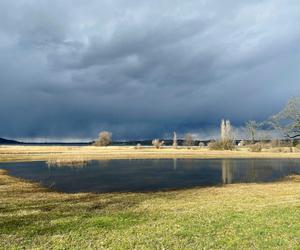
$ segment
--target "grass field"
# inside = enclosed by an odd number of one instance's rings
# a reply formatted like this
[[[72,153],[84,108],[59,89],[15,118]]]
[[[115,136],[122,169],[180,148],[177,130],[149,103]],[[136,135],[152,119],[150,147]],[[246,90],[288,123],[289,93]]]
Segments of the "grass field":
[[[69,194],[52,192],[36,184],[9,176],[4,170],[0,170],[0,249],[138,249],[300,249],[300,176],[293,176],[281,182],[266,184],[233,184],[224,186],[205,188],[195,188],[175,191],[143,193],[121,193],[99,194],[87,193]],[[73,159],[77,157],[88,159],[125,158],[170,158],[175,156],[179,158],[194,157],[198,158],[255,157],[285,157],[300,158],[300,153],[250,153],[245,150],[233,152],[219,151],[211,151],[204,149],[159,149],[137,149],[126,147],[110,147],[106,148],[84,147],[55,147],[13,146],[11,147],[0,147],[0,161],[9,161],[63,159]]]
[[[233,249],[300,249],[300,181],[295,177],[280,183],[266,184],[229,185],[224,187],[199,188],[177,191],[150,193],[96,194],[64,194],[48,191],[35,184],[29,183],[9,176],[2,170],[0,174],[0,249],[86,249],[90,248],[97,249]]]

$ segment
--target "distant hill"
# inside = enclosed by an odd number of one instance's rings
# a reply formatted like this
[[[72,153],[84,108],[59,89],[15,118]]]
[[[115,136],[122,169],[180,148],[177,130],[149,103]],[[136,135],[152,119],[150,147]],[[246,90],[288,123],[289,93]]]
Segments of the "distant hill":
[[[72,143],[73,142],[23,142],[14,140],[10,140],[2,138],[0,138],[0,145],[38,145],[42,146],[45,145],[45,146],[49,145],[58,146],[60,145],[65,146],[63,145],[69,146],[67,145],[74,146],[81,146],[90,145],[93,143],[91,142],[84,142],[80,143],[76,142]]]
[[[22,144],[19,142],[14,140],[10,140],[2,138],[0,138],[0,146],[1,144],[4,145],[9,145],[18,144]]]
[[[94,141],[90,142],[84,142],[80,143],[76,142],[77,143],[67,142],[43,142],[22,142],[14,140],[10,140],[2,138],[0,138],[0,145],[42,145],[40,146],[47,145],[65,145],[76,146],[74,145],[81,146],[85,146],[93,144]],[[134,145],[140,144],[143,146],[151,146],[152,144],[152,140],[132,140],[130,141],[113,141],[111,145],[118,146],[136,146]],[[164,141],[164,145],[169,146],[173,145],[173,141],[169,139],[165,139]],[[200,142],[203,142],[206,146],[209,141],[208,140],[204,141],[195,140],[193,145],[199,145]],[[184,141],[180,139],[177,142],[179,146],[183,145]]]

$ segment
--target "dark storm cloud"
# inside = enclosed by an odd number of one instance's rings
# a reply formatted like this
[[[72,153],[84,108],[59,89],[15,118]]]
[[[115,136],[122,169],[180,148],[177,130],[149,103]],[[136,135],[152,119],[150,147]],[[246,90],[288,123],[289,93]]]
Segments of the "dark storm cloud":
[[[0,118],[0,137],[23,138],[92,138],[102,129],[111,130],[117,138],[141,138],[165,135],[174,130],[181,132],[190,131],[198,132],[203,136],[212,132],[222,117],[230,118],[237,127],[248,119],[264,119],[281,107],[289,97],[300,93],[299,77],[300,5],[297,0],[281,1],[172,1],[107,1],[59,1],[33,0],[7,1],[0,1]]]

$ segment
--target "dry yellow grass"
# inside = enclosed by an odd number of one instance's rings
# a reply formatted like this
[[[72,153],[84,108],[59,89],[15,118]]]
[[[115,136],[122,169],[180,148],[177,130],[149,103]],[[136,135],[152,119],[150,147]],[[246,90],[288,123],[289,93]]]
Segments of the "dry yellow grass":
[[[0,161],[4,162],[15,161],[32,161],[58,159],[78,159],[82,160],[101,159],[123,159],[168,158],[300,158],[300,152],[293,153],[277,152],[250,152],[245,148],[240,149],[237,151],[212,151],[206,148],[200,148],[196,147],[192,149],[181,148],[175,149],[168,147],[160,149],[155,149],[151,147],[136,149],[134,147],[124,146],[96,147],[94,146],[0,146]]]

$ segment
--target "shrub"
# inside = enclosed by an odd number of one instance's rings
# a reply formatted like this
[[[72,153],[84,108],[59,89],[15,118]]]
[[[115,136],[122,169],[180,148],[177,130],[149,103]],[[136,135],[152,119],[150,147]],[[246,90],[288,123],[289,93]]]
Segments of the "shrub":
[[[233,150],[235,149],[235,145],[233,140],[225,140],[221,142],[221,144],[224,150]]]
[[[271,152],[276,153],[284,152],[283,151],[281,147],[273,147],[271,150]]]
[[[262,144],[261,143],[257,143],[252,145],[249,147],[249,150],[252,152],[261,152],[262,150]]]
[[[184,139],[184,143],[183,145],[188,147],[189,148],[194,145],[194,142],[192,134],[188,133],[186,134],[185,135]]]
[[[112,134],[112,133],[107,131],[103,131],[99,133],[99,137],[98,138],[94,143],[95,146],[107,146],[111,144],[112,138],[111,140]]]
[[[208,145],[209,149],[214,150],[233,150],[235,149],[235,145],[233,141],[231,140],[223,140],[219,141],[211,141]]]
[[[282,144],[280,140],[279,139],[275,139],[271,141],[271,146],[274,147],[278,147],[282,146]]]
[[[153,141],[152,139],[152,144],[155,148],[159,149],[164,143],[164,141],[160,142],[159,139],[154,139]]]
[[[291,140],[287,146],[294,147],[298,145],[299,144],[298,140]]]
[[[294,145],[295,147],[300,145],[300,144],[299,140],[294,140]]]
[[[208,143],[208,148],[211,150],[222,150],[222,148],[220,142],[216,141],[212,141]]]

